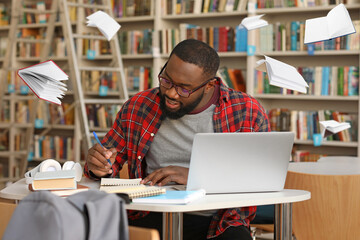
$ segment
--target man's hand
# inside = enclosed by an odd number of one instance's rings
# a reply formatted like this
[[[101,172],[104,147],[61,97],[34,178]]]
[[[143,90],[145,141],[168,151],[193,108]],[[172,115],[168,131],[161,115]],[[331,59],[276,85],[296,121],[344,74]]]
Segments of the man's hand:
[[[150,183],[150,185],[153,185],[158,184],[158,186],[163,186],[170,182],[175,182],[179,184],[183,184],[185,185],[187,184],[188,170],[190,169],[178,166],[169,166],[167,167],[158,169],[153,172],[141,181],[142,184]]]
[[[115,161],[116,154],[117,152],[115,148],[108,149],[104,148],[99,144],[98,143],[88,150],[88,154],[86,158],[87,166],[88,164],[88,169],[92,171],[96,176],[101,177],[112,173],[111,165],[107,162],[107,159],[110,159],[112,165]]]

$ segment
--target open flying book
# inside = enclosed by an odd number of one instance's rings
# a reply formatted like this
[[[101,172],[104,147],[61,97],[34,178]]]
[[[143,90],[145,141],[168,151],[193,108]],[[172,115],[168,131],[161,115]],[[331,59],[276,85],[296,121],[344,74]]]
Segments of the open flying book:
[[[87,19],[87,26],[92,27],[97,27],[101,33],[105,36],[109,42],[112,38],[120,28],[121,26],[111,17],[106,13],[102,11],[98,11],[86,17]]]
[[[204,196],[205,196],[206,193],[204,189],[199,189],[201,190],[185,191],[182,190],[178,191],[174,190],[168,191],[164,194],[156,196],[145,197],[133,199],[132,202],[137,203],[149,203],[170,204],[187,204],[197,199],[199,199]]]
[[[258,15],[250,17],[248,17],[244,18],[240,24],[240,26],[246,27],[245,28],[248,30],[252,30],[258,28],[263,27],[268,25],[268,22],[265,20],[260,18],[266,14],[261,14],[263,15]]]
[[[329,120],[325,121],[320,121],[321,133],[323,137],[324,138],[325,138],[331,135],[347,129],[351,127],[350,123],[346,122],[341,122],[341,123],[334,120]]]
[[[56,65],[53,61],[49,60],[32,66],[20,69],[17,73],[19,76],[35,94],[39,98],[56,104],[61,105],[61,101],[60,100],[64,95],[67,90],[65,83],[61,82],[63,80],[68,80],[68,75]]]
[[[124,193],[128,195],[129,199],[136,199],[134,198],[153,196],[163,194],[166,192],[166,189],[162,187],[145,185],[140,183],[141,179],[140,178],[136,179],[126,179],[106,178],[102,178],[101,180],[100,187],[100,191],[104,191],[110,193]]]
[[[356,32],[353,24],[349,14],[344,4],[340,4],[330,10],[326,17],[322,17],[314,18],[306,20],[305,25],[305,36],[304,43],[306,44],[321,41],[327,40],[338,37],[354,33]]]
[[[279,87],[281,87],[301,92],[306,93],[308,85],[296,68],[292,66],[277,60],[264,55],[266,59],[262,59],[257,62],[258,66],[255,68],[260,71],[267,72],[270,84]]]

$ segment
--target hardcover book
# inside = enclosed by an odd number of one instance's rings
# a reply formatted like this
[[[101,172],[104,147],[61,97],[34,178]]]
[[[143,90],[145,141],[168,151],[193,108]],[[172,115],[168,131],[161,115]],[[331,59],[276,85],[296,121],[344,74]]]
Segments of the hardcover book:
[[[67,90],[65,83],[61,82],[63,80],[68,80],[68,75],[62,70],[51,60],[18,70],[17,74],[27,85],[34,93],[38,98],[60,105],[62,104],[60,100],[64,95]]]

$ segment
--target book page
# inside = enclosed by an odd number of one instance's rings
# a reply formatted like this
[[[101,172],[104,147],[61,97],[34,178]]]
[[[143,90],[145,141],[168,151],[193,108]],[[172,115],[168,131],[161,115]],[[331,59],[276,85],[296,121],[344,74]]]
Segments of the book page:
[[[287,88],[305,93],[306,93],[306,87],[308,87],[308,85],[300,74],[295,67],[292,66],[272,58],[265,56],[268,76],[269,76],[270,84],[281,87]]]
[[[260,18],[265,15],[263,14],[261,15],[254,16],[250,17],[247,17],[243,19],[240,25],[244,26],[247,30],[250,30],[269,25],[268,24],[267,20],[261,19]]]
[[[59,81],[60,80],[68,80],[68,75],[61,70],[54,62],[51,61],[47,61],[42,63],[23,69],[19,70],[19,72],[28,71],[32,72],[37,74],[38,73],[45,76]]]
[[[340,4],[334,8],[328,13],[327,17],[327,21],[329,32],[329,37],[332,38],[339,37],[345,35],[350,34],[355,32],[355,29],[353,25],[349,14],[344,4]]]
[[[308,19],[305,23],[305,37],[304,42],[305,44],[315,42],[326,40],[330,38],[330,35],[328,27],[327,18],[325,17],[319,17],[321,18]]]
[[[140,185],[141,178],[132,179],[128,179],[110,178],[101,178],[101,186],[131,186]]]

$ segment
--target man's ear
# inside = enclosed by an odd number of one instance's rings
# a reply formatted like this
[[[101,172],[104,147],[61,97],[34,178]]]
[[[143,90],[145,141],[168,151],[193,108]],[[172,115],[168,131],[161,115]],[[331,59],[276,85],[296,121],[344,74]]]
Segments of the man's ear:
[[[215,78],[209,82],[208,83],[205,87],[205,90],[206,92],[210,90],[215,86],[216,82],[216,78]]]

